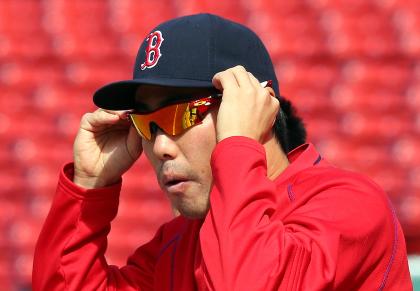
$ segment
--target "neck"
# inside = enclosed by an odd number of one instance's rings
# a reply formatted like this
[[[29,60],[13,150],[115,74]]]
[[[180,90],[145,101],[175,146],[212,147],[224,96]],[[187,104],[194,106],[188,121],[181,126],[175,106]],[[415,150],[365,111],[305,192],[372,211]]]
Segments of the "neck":
[[[287,167],[289,163],[287,156],[282,149],[280,144],[277,141],[274,136],[271,136],[269,140],[263,144],[266,152],[267,166],[267,175],[270,180],[273,180],[279,176]]]

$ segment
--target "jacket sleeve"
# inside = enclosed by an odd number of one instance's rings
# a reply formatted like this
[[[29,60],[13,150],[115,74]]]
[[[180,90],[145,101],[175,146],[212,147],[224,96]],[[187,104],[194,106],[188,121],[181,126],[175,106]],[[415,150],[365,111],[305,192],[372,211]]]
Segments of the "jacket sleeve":
[[[235,137],[224,140],[217,145],[212,156],[212,168],[214,180],[214,186],[210,195],[210,210],[205,220],[200,233],[200,243],[203,256],[198,280],[204,283],[202,289],[209,290],[333,290],[339,289],[375,290],[379,288],[382,274],[373,274],[372,266],[383,263],[378,260],[369,262],[371,253],[378,258],[389,258],[389,241],[377,242],[378,238],[387,237],[394,238],[392,219],[388,212],[373,199],[359,200],[361,195],[344,188],[338,191],[319,185],[317,192],[321,194],[302,201],[299,207],[289,206],[287,199],[281,198],[288,193],[278,188],[275,183],[267,178],[264,147],[253,140],[243,137]],[[369,288],[356,285],[358,281],[362,283],[367,274],[378,277],[378,284]]]
[[[73,164],[67,164],[60,175],[55,197],[49,213],[37,242],[34,259],[33,274],[33,290],[151,290],[153,282],[153,271],[155,258],[159,245],[161,233],[160,229],[152,241],[137,250],[136,261],[128,261],[127,265],[121,268],[108,265],[104,256],[107,245],[107,235],[110,230],[110,223],[117,214],[121,183],[104,188],[87,190],[79,187],[72,182],[73,172]]]

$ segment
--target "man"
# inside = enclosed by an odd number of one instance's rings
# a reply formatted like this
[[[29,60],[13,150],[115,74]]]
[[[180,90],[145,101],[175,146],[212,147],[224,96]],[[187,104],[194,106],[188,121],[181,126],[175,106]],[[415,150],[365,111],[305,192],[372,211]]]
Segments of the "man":
[[[84,115],[74,145],[74,164],[67,164],[61,173],[56,195],[36,248],[33,283],[35,290],[411,290],[403,233],[391,206],[382,190],[367,178],[332,167],[316,151],[313,145],[305,143],[305,131],[299,118],[295,116],[290,103],[280,96],[277,81],[269,55],[258,37],[247,28],[214,15],[200,14],[175,19],[157,26],[142,43],[135,63],[133,80],[111,83],[95,92],[94,101],[102,109]],[[162,226],[150,242],[138,248],[124,267],[108,266],[104,254],[111,220],[116,216],[122,174],[130,168],[143,151],[155,169],[158,181],[179,216]]]

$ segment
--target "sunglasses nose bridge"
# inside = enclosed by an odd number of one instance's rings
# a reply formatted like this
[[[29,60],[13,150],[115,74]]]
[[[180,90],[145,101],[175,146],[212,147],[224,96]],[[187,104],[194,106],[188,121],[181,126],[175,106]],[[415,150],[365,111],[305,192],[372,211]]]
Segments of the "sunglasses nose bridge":
[[[157,124],[156,122],[152,121],[149,124],[149,128],[151,136],[155,135],[158,129],[161,129],[162,130]]]
[[[172,136],[176,134],[171,134],[171,132],[167,132],[169,131],[162,128],[162,127],[158,125],[159,124],[153,121],[152,121],[149,123],[149,127],[151,139],[154,139],[159,131],[165,135]]]

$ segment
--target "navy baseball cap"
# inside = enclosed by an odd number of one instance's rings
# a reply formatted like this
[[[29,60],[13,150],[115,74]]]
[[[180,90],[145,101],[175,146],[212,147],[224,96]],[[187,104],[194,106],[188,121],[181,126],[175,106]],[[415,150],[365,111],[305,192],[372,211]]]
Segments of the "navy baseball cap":
[[[238,65],[244,66],[246,70],[250,72],[261,82],[269,80],[273,81],[272,87],[278,97],[279,93],[278,83],[271,59],[264,45],[258,36],[248,28],[242,25],[212,14],[197,14],[173,19],[159,25],[153,29],[141,44],[135,62],[132,80],[127,80],[111,83],[100,88],[94,94],[93,101],[98,107],[111,110],[141,109],[136,107],[135,96],[137,89],[144,84],[178,87],[188,87],[215,89],[212,83],[212,78],[216,73]]]

